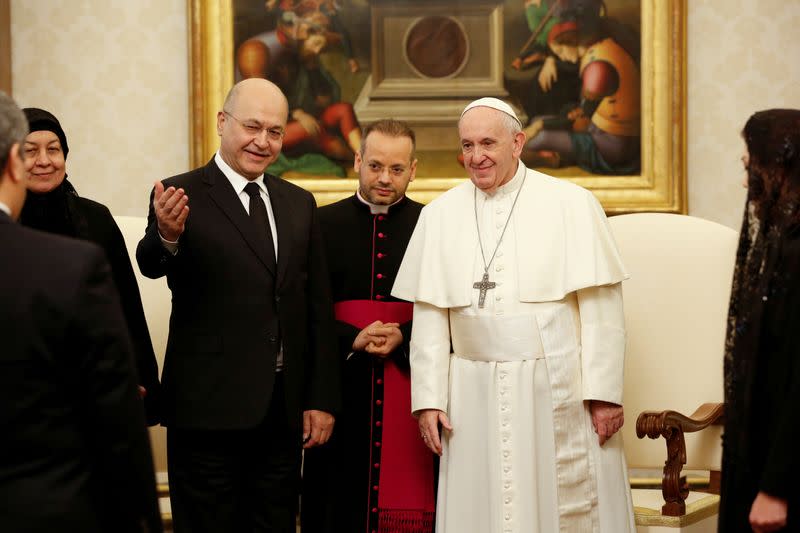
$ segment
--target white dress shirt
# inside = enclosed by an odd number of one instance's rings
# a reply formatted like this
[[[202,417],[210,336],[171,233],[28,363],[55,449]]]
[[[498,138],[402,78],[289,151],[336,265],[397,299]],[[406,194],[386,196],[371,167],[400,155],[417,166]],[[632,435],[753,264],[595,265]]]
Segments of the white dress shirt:
[[[249,197],[248,193],[244,191],[245,186],[251,181],[236,172],[224,161],[218,151],[215,156],[214,161],[229,181],[239,198],[245,210],[249,214]],[[265,204],[269,220],[276,260],[278,253],[278,243],[275,219],[268,192],[265,185],[263,175],[252,181],[258,185],[260,190],[261,197]]]

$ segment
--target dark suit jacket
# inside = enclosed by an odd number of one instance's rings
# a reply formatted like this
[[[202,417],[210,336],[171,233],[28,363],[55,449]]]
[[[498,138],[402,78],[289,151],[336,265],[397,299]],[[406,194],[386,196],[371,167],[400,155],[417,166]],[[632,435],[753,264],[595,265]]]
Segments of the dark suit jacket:
[[[93,244],[35,231],[12,222],[5,214],[0,212],[0,389],[0,513],[0,531],[39,532],[161,531],[151,455],[142,406],[136,390],[137,378],[127,329],[103,251]]]
[[[231,185],[212,159],[205,167],[164,180],[164,187],[184,188],[188,196],[190,213],[175,256],[161,245],[151,199],[146,234],[137,247],[137,260],[143,274],[154,279],[165,275],[173,296],[169,336],[162,375],[163,424],[185,429],[229,430],[255,427],[265,416],[271,399],[278,348],[283,345],[287,416],[292,427],[300,428],[303,409],[317,409],[335,413],[339,408],[340,394],[329,283],[312,194],[281,179],[267,175],[265,179],[275,217],[278,242],[277,272],[269,264],[247,213]]]

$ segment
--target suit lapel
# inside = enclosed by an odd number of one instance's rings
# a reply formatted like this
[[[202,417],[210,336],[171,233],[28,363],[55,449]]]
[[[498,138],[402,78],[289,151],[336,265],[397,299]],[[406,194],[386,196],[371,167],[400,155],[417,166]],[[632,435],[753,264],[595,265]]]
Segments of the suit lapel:
[[[203,177],[204,181],[209,187],[208,194],[211,199],[229,219],[241,234],[248,245],[274,277],[276,273],[266,257],[267,246],[258,239],[249,217],[235,191],[226,177],[212,160],[206,167]]]
[[[293,232],[293,220],[289,203],[283,196],[275,185],[275,180],[279,179],[265,173],[265,184],[269,193],[269,198],[274,216],[278,241],[277,268],[277,276],[276,287],[280,287],[285,277],[288,265],[291,246],[291,236]]]

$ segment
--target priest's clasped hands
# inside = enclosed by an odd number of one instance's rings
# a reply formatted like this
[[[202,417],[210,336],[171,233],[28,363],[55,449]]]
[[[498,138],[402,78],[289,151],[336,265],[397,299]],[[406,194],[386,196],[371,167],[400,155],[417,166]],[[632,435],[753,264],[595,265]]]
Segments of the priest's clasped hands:
[[[398,323],[384,323],[378,320],[370,324],[359,332],[352,345],[353,350],[358,351],[363,351],[381,357],[386,357],[401,345],[403,340],[403,336]]]

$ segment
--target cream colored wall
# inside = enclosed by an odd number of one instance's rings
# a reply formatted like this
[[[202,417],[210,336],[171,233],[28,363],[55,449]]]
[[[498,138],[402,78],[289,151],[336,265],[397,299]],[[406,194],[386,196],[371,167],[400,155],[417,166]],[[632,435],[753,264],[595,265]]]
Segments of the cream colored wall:
[[[186,0],[93,0],[11,0],[13,81],[14,94],[20,104],[49,108],[61,119],[73,149],[69,158],[69,173],[80,193],[106,203],[116,215],[143,215],[152,180],[188,169],[188,81]],[[754,110],[777,106],[800,107],[800,42],[793,33],[800,24],[800,2],[793,0],[688,0],[688,164],[690,213],[738,228],[743,205],[740,129]]]
[[[153,180],[188,170],[189,161],[188,142],[188,69],[186,0],[11,0],[12,67],[13,95],[20,106],[42,107],[54,113],[62,123],[71,146],[66,169],[79,194],[103,202],[117,215],[146,215],[148,196]]]
[[[772,107],[800,107],[800,41],[796,36],[796,28],[800,26],[800,3],[796,0],[688,0],[688,190],[690,214],[716,221],[738,230],[744,208],[745,192],[741,185],[744,175],[741,159],[745,148],[739,134],[748,117],[755,111]]]

